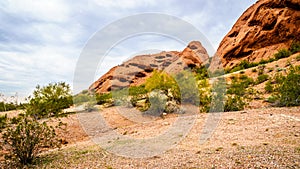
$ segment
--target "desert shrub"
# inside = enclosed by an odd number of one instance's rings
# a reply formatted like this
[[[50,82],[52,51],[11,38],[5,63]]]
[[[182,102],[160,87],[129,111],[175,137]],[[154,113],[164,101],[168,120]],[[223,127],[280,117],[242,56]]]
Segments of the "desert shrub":
[[[93,99],[94,101],[94,97],[93,96],[88,94],[89,93],[82,93],[78,94],[74,96],[73,95],[73,100],[74,104],[80,104],[92,101]]]
[[[150,108],[145,112],[148,114],[156,116],[161,116],[164,110],[166,105],[167,97],[164,92],[164,91],[155,89],[157,90],[150,92],[149,96],[149,100],[151,104]]]
[[[255,62],[251,62],[244,60],[242,61],[236,66],[232,68],[229,72],[230,73],[245,69],[246,69],[257,66],[259,64]],[[227,71],[228,73],[228,70]]]
[[[282,76],[277,77],[277,82],[281,82],[283,83],[279,83],[277,90],[277,91],[279,95],[279,106],[296,106],[300,105],[300,66],[294,67],[292,66],[289,70],[287,76]]]
[[[14,103],[10,102],[11,103],[0,102],[0,111],[7,111],[16,110],[18,107],[19,106]]]
[[[176,82],[180,90],[180,98],[182,98],[178,101],[181,101],[183,103],[198,104],[199,102],[199,95],[198,88],[196,80],[191,72],[186,71],[182,71],[175,76]]]
[[[145,83],[145,89],[149,92],[150,92],[156,89],[159,90],[161,90],[166,92],[170,91],[173,95],[178,101],[181,99],[180,91],[178,86],[177,83],[174,78],[166,73],[159,71],[155,70],[150,78],[147,79]]]
[[[176,83],[174,79],[169,75],[168,74],[161,71],[159,71],[155,70],[150,78],[147,79],[145,84],[145,88],[147,91],[151,91],[155,89],[163,90],[166,91],[170,88],[173,88],[174,85],[176,85]]]
[[[292,54],[289,50],[285,49],[282,49],[277,52],[279,53],[274,54],[275,58],[276,59],[280,59],[288,57]]]
[[[88,101],[90,102],[85,102],[84,106],[84,110],[89,111],[87,112],[91,112],[98,109],[95,107],[96,103],[95,101]]]
[[[261,75],[260,75],[257,77],[256,84],[259,84],[264,82],[268,80],[269,76],[267,74],[263,74]]]
[[[224,109],[225,112],[232,111],[239,111],[244,109],[244,107],[246,104],[240,96],[236,95],[231,95],[233,96],[227,96],[227,97]]]
[[[6,152],[5,157],[7,163],[7,167],[16,168],[22,168],[26,165],[33,164],[34,160],[39,152],[46,148],[50,148],[59,147],[60,143],[56,136],[55,132],[55,128],[46,124],[46,122],[41,123],[34,118],[27,115],[24,115],[15,120],[16,125],[11,121],[8,126],[2,131],[2,142],[0,142],[2,151]]]
[[[265,86],[265,91],[268,93],[270,93],[274,91],[274,89],[272,85],[272,81],[271,80],[267,81],[267,82]]]
[[[70,87],[69,85],[63,82],[59,82],[61,83],[51,83],[46,86],[43,87],[37,86],[33,93],[33,96],[28,98],[29,102],[26,109],[30,111],[26,111],[31,114],[30,115],[34,116],[38,118],[42,118],[46,117],[57,116],[61,113],[62,113],[62,110],[69,107],[73,104]]]
[[[299,61],[300,61],[300,54],[296,56],[296,60]]]
[[[260,75],[264,74],[264,71],[266,66],[264,65],[259,65],[258,68],[258,75]]]
[[[211,101],[210,108],[210,112],[217,112],[224,111],[224,103],[226,92],[226,82],[224,78],[218,78],[212,85],[212,89],[210,97],[208,97],[209,100],[207,101]]]
[[[265,100],[267,101],[265,102],[274,103],[278,100],[278,97],[277,97],[273,95],[269,97]]]
[[[8,118],[7,119],[7,114],[3,115],[0,115],[0,133],[2,130],[3,129],[7,126],[7,122]]]
[[[202,66],[194,68],[194,70],[192,70],[196,73],[196,77],[198,81],[199,80],[205,79],[209,77],[208,74],[207,68],[205,66]]]
[[[254,73],[257,72],[257,69],[253,68],[255,69],[252,69],[253,74]]]
[[[198,82],[199,98],[200,112],[209,112],[211,102],[212,98],[211,95],[212,93],[210,85],[208,79],[203,79]]]
[[[108,93],[106,93],[96,94],[96,98],[97,104],[102,105],[100,104],[108,103],[112,102],[112,93],[110,92]]]
[[[291,45],[289,50],[291,50],[289,51],[293,54],[296,53],[300,51],[300,42],[298,41],[294,41]]]
[[[129,88],[129,95],[132,96],[140,95],[148,93],[147,92],[146,88],[145,90],[145,85],[141,85],[139,86],[133,86]]]
[[[269,63],[269,61],[264,59],[263,59],[258,63],[261,64],[265,64]]]
[[[254,83],[253,79],[246,76],[242,76],[238,79],[234,79],[227,90],[227,94],[233,94],[241,96],[245,95],[246,91],[246,87],[247,88]]]

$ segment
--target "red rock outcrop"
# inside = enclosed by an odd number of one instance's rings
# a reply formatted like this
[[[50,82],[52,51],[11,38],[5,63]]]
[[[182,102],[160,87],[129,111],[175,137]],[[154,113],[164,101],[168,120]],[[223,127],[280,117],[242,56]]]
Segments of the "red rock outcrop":
[[[295,40],[300,41],[300,0],[260,0],[246,10],[234,25],[230,32],[225,37],[222,41],[217,51],[216,56],[220,57],[223,67],[232,67],[239,63],[242,60],[247,60],[251,62],[258,62],[263,59],[267,59],[273,56],[279,49],[288,47]]]
[[[108,92],[115,89],[122,88],[129,86],[135,86],[144,83],[147,78],[150,77],[154,69],[164,71],[170,74],[173,74],[183,70],[188,67],[192,68],[201,65],[208,60],[209,56],[208,56],[207,52],[200,42],[196,41],[191,41],[188,45],[182,52],[173,51],[167,52],[161,52],[156,54],[142,55],[136,56],[120,65],[116,66],[111,69],[89,87],[89,90],[93,90],[97,93],[103,93]]]

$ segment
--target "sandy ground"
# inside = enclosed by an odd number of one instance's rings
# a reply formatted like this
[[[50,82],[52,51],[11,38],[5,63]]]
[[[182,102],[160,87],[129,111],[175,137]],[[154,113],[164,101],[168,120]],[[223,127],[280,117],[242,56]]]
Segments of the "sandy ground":
[[[110,147],[104,150],[100,147],[88,137],[89,129],[83,129],[78,118],[87,117],[94,118],[94,115],[102,115],[111,130],[103,130],[94,135],[94,138],[103,137],[113,131],[131,138],[138,139],[143,139],[154,138],[162,134],[176,124],[177,115],[171,115],[164,118],[155,118],[143,123],[135,122],[127,119],[117,112],[121,110],[118,108],[108,108],[98,112],[89,112],[81,113],[81,116],[74,114],[62,120],[68,123],[68,130],[60,135],[70,142],[59,151],[61,159],[52,162],[38,167],[53,168],[300,168],[300,107],[294,107],[292,108],[268,108],[235,112],[228,112],[220,114],[221,118],[217,126],[208,140],[203,143],[198,142],[207,119],[210,114],[206,114],[190,115],[195,118],[195,122],[186,136],[180,135],[183,139],[177,143],[173,148],[150,157],[142,158],[134,158],[126,156],[120,156],[112,152],[113,148]],[[125,155],[126,151],[136,153],[120,141],[116,141],[112,138],[115,147],[121,146],[122,150]],[[159,140],[163,150],[167,144],[173,145],[173,143],[168,143],[167,140]],[[85,153],[75,157],[79,160],[74,160],[73,152],[78,154]],[[98,126],[91,120],[91,126]],[[54,154],[57,150],[49,152]],[[99,130],[95,127],[94,130]]]

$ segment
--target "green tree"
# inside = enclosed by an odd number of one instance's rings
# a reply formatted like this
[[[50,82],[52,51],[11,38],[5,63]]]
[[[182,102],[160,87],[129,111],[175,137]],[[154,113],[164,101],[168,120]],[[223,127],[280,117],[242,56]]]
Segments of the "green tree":
[[[28,98],[29,100],[29,104],[28,104],[26,109],[28,110],[27,112],[34,116],[38,118],[57,116],[62,112],[62,110],[71,106],[73,101],[72,102],[72,97],[71,93],[70,86],[64,82],[61,82],[57,83],[51,83],[46,86],[42,87],[38,85],[34,91],[33,96]]]

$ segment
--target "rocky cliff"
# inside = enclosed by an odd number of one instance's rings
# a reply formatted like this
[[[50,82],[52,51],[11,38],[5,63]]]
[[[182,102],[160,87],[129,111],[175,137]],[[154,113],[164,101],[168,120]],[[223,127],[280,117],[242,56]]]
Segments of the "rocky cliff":
[[[133,86],[142,84],[151,74],[155,69],[164,71],[170,74],[176,73],[189,67],[191,68],[202,65],[204,62],[208,61],[209,56],[208,55],[206,49],[202,46],[200,42],[196,41],[191,41],[188,45],[182,52],[173,51],[157,53],[157,54],[142,55],[136,56],[120,65],[116,66],[111,69],[89,87],[89,90],[93,90],[97,93],[102,93],[117,89],[122,88],[129,86]]]
[[[280,48],[288,48],[294,39],[300,41],[300,0],[260,0],[246,10],[234,25],[230,31],[221,42],[216,54],[216,56],[220,56],[223,67],[232,67],[239,63],[242,60],[247,60],[251,62],[257,62],[263,59],[267,59],[273,56]]]

